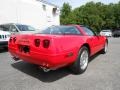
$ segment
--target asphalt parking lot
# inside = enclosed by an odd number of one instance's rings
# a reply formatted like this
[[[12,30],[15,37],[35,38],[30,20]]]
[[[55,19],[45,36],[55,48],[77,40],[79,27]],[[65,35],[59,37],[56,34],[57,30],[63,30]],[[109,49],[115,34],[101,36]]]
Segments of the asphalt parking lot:
[[[25,62],[21,61],[16,62],[11,59],[11,57],[7,51],[5,50],[0,49],[0,90],[120,90],[120,38],[110,38],[109,41],[109,49],[107,54],[99,54],[99,53],[92,58],[86,71],[84,74],[76,75],[72,74],[68,69],[64,68],[55,71],[51,71],[47,73],[45,73],[37,68],[36,66]]]

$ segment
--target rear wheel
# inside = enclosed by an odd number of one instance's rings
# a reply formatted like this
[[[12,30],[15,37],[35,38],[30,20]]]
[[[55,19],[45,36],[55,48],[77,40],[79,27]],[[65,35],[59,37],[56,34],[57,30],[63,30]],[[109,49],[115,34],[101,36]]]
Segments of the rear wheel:
[[[78,56],[76,60],[71,66],[72,67],[70,67],[72,71],[76,74],[82,73],[87,69],[89,58],[89,52],[87,47],[83,46],[80,50]]]

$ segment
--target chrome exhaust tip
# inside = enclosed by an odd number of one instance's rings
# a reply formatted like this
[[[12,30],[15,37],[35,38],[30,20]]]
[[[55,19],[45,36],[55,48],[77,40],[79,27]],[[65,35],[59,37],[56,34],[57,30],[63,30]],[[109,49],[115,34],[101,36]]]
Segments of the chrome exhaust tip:
[[[43,68],[44,73],[45,72],[49,72],[50,70],[51,69]]]
[[[12,57],[12,59],[16,61],[20,60],[20,59],[16,57]]]
[[[45,72],[49,72],[50,70],[50,69],[40,66],[39,68],[43,70]]]

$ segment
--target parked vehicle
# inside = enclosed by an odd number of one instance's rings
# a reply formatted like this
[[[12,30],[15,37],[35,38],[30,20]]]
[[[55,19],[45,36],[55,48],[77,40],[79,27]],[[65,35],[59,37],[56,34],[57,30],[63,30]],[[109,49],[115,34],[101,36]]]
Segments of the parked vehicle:
[[[9,32],[1,31],[0,29],[0,48],[6,48],[8,46],[8,42],[10,37],[10,33]]]
[[[114,30],[113,33],[113,37],[120,37],[120,29],[116,30]]]
[[[112,31],[110,30],[102,30],[100,33],[100,35],[107,36],[108,37],[112,37]]]
[[[8,24],[6,24],[0,25],[0,29],[4,31],[10,32],[12,34],[24,34],[35,33],[36,29],[29,25],[20,24],[10,23]]]
[[[71,70],[75,73],[77,74],[79,73],[83,73],[86,69],[88,65],[89,57],[90,57],[96,54],[97,52],[102,51],[102,53],[106,53],[107,51],[108,41],[106,37],[104,36],[96,35],[93,31],[86,27],[81,25],[69,25],[67,26],[53,26],[41,31],[41,32],[34,34],[30,35],[26,34],[22,35],[15,35],[11,36],[9,43],[9,51],[13,57],[14,60],[18,60],[21,59],[28,62],[39,65],[42,69],[46,72],[50,70],[55,70],[62,67],[66,66],[70,66]]]

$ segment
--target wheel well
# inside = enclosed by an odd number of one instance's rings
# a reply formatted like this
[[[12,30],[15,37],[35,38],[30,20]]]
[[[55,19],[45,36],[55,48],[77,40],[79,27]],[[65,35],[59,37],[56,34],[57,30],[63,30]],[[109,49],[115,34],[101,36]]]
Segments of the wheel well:
[[[91,50],[89,44],[86,43],[81,46],[83,47],[84,46],[88,48],[89,52],[89,54],[91,54]]]

